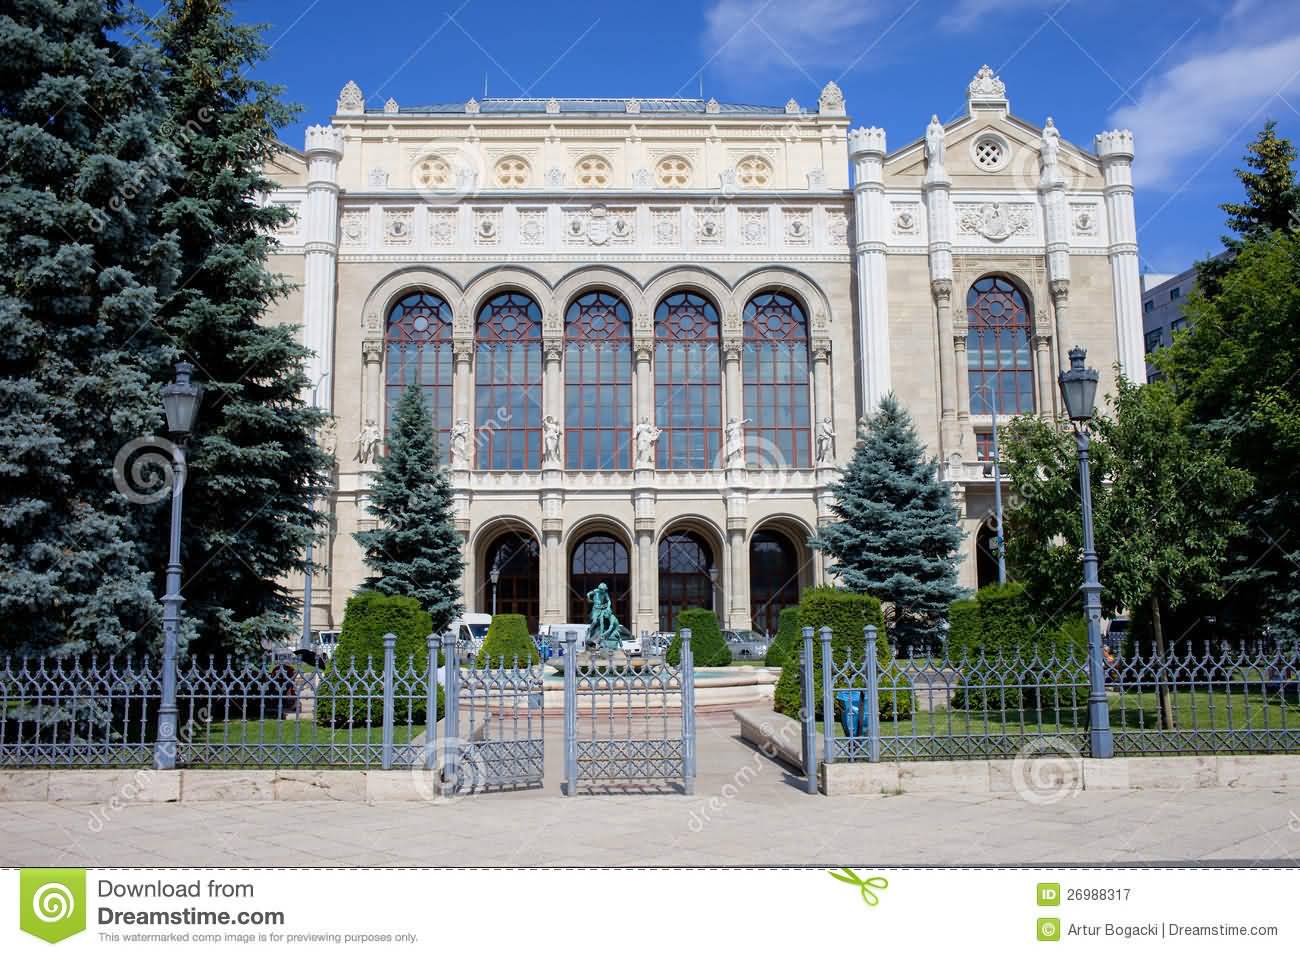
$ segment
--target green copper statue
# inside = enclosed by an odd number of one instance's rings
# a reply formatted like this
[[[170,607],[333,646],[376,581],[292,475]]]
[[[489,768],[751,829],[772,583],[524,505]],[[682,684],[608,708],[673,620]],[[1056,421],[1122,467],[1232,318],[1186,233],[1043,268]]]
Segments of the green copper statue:
[[[589,629],[588,638],[593,643],[605,647],[619,647],[624,629],[619,622],[614,612],[606,583],[601,582],[597,587],[589,591],[586,596],[592,605],[589,620]]]

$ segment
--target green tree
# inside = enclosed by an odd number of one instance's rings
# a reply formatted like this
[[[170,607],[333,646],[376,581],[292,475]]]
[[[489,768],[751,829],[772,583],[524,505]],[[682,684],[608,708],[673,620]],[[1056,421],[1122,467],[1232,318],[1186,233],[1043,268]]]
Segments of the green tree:
[[[421,388],[410,385],[399,398],[388,440],[388,453],[380,459],[380,467],[372,485],[368,509],[380,526],[374,530],[354,534],[365,551],[365,562],[375,572],[367,581],[367,586],[384,593],[414,597],[431,614],[434,630],[442,634],[462,610],[460,591],[464,564],[461,555],[460,537],[454,527],[452,489],[445,471],[440,465],[432,418]]]
[[[529,633],[526,616],[515,614],[498,614],[493,617],[486,637],[477,657],[476,663],[478,668],[502,667],[506,668],[529,667],[540,661],[540,654]]]
[[[270,271],[266,262],[277,245],[271,232],[291,216],[285,208],[263,201],[274,185],[262,171],[278,150],[275,129],[291,121],[297,110],[280,102],[281,89],[251,77],[267,54],[261,27],[237,25],[223,0],[168,0],[149,26],[165,67],[161,86],[170,110],[166,148],[178,160],[166,199],[156,212],[160,227],[178,236],[184,282],[163,304],[160,320],[175,349],[195,363],[206,390],[190,452],[194,481],[187,486],[184,542],[193,574],[186,584],[186,613],[196,627],[199,649],[251,653],[294,632],[296,600],[283,583],[291,576],[299,582],[305,570],[305,549],[328,519],[312,505],[328,492],[331,462],[313,439],[327,416],[303,400],[315,384],[307,381],[304,364],[309,354],[290,325],[264,323],[265,310],[292,288],[285,278]],[[154,568],[165,565],[166,535],[155,536]]]
[[[1213,296],[1192,295],[1185,307],[1191,328],[1154,359],[1195,428],[1209,440],[1223,444],[1231,464],[1249,472],[1255,490],[1241,514],[1243,528],[1233,541],[1228,566],[1229,591],[1219,614],[1245,635],[1267,628],[1282,640],[1300,640],[1300,531],[1300,490],[1294,477],[1300,469],[1300,321],[1300,235],[1280,229],[1242,245]]]
[[[162,417],[157,386],[170,357],[155,331],[160,299],[170,294],[177,279],[177,244],[154,216],[168,187],[175,163],[157,144],[165,114],[156,62],[149,48],[116,41],[126,23],[118,3],[99,0],[26,0],[5,4],[0,14],[0,295],[0,616],[6,625],[0,643],[9,652],[137,650],[159,633],[152,567],[140,544],[154,516],[166,510],[166,503],[141,504],[124,493],[134,487],[113,474],[115,458],[128,443],[161,430]]]
[[[667,663],[675,666],[681,663],[681,643],[680,632],[684,627],[692,630],[692,656],[696,667],[717,667],[730,665],[732,659],[731,652],[723,636],[715,613],[707,609],[687,608],[679,613],[675,626],[675,635],[665,653]]]
[[[892,393],[882,399],[840,481],[830,487],[836,499],[830,508],[839,520],[823,528],[810,542],[834,558],[830,571],[852,590],[870,594],[888,604],[886,622],[899,648],[935,645],[949,605],[963,593],[957,581],[958,550],[962,539],[948,485],[939,479],[935,460],[927,456],[909,414]]]

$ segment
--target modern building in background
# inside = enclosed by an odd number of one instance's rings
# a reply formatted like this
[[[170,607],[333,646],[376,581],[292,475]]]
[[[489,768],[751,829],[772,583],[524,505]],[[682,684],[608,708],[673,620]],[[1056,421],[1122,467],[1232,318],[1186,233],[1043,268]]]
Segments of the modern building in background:
[[[273,266],[301,285],[275,308],[274,320],[302,325],[321,402],[336,418],[322,440],[339,463],[330,504],[335,519],[312,596],[315,627],[333,627],[367,571],[352,533],[371,526],[365,502],[397,394],[411,382],[425,389],[450,471],[466,558],[466,609],[523,613],[533,625],[586,619],[588,590],[607,582],[619,619],[635,631],[667,629],[685,606],[713,608],[726,628],[775,630],[777,615],[807,587],[828,580],[827,560],[806,542],[832,516],[830,487],[853,452],[859,419],[892,389],[909,409],[952,490],[967,534],[961,577],[971,587],[984,579],[994,490],[985,461],[993,413],[1060,415],[1056,375],[1076,343],[1106,378],[1116,361],[1133,375],[1143,374],[1141,300],[1131,175],[1133,137],[1125,130],[1098,134],[1089,149],[1064,141],[1050,118],[1040,127],[1012,115],[1003,82],[985,66],[968,85],[966,114],[944,125],[924,110],[891,150],[880,127],[852,128],[840,89],[828,83],[815,105],[760,106],[693,99],[493,99],[370,108],[356,83],[345,85],[330,123],[308,129],[304,153],[286,148],[269,172],[280,186],[268,200],[292,208]]]
[[[1175,275],[1147,273],[1142,274],[1142,296],[1144,351],[1147,357],[1146,370],[1147,381],[1156,381],[1161,375],[1150,363],[1150,357],[1153,352],[1172,343],[1173,334],[1187,327],[1187,320],[1183,314],[1186,298],[1194,288],[1198,269],[1194,266]],[[1221,252],[1212,258],[1222,259],[1228,252]]]

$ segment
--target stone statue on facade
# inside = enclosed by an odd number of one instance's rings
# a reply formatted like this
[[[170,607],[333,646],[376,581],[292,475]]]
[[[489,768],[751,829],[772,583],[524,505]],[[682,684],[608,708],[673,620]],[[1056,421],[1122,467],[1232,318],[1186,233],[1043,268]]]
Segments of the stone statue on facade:
[[[450,437],[450,461],[453,468],[469,468],[469,448],[471,429],[469,422],[462,417],[454,423]]]
[[[728,421],[725,431],[726,436],[725,459],[728,467],[736,468],[744,466],[746,446],[743,426],[752,420],[732,417]]]
[[[318,443],[322,452],[332,460],[336,457],[338,440],[336,419],[330,415],[318,433]]]
[[[925,134],[926,181],[931,182],[945,178],[945,131],[936,113],[932,117]]]
[[[1059,160],[1060,136],[1054,125],[1052,118],[1048,117],[1041,135],[1039,150],[1043,181],[1048,184],[1054,182],[1059,175],[1058,164]]]
[[[655,466],[657,443],[662,433],[661,429],[649,423],[648,417],[643,416],[635,430],[636,466],[651,468]]]
[[[543,422],[543,463],[560,464],[561,460],[561,448],[562,430],[556,418],[552,415],[547,415]]]
[[[816,433],[816,460],[818,464],[829,464],[834,460],[836,435],[833,429],[833,424],[830,416],[826,416],[818,423]]]
[[[382,440],[382,436],[374,419],[367,419],[364,427],[356,441],[357,449],[354,460],[361,464],[374,464],[377,460]]]

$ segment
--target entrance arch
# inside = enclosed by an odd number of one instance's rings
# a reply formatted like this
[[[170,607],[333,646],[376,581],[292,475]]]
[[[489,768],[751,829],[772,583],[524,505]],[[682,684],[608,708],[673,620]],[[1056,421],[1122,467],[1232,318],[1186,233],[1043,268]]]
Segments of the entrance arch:
[[[504,531],[489,541],[484,551],[476,605],[481,609],[494,614],[519,613],[527,619],[530,632],[535,634],[538,628],[540,607],[540,578],[538,541],[530,533],[514,529]],[[496,581],[492,580],[495,571]]]
[[[976,557],[977,587],[982,588],[989,585],[998,583],[998,567],[996,519],[991,515],[979,528],[976,539]]]
[[[714,550],[705,537],[692,530],[681,529],[664,534],[659,543],[658,577],[659,607],[659,626],[662,631],[673,630],[678,613],[687,608],[701,608],[713,610],[718,571]]]
[[[569,561],[569,621],[576,623],[587,621],[590,611],[587,593],[603,582],[608,586],[613,611],[622,625],[630,628],[631,617],[631,584],[629,552],[625,544],[618,538],[606,532],[593,532],[579,539],[571,549]]]
[[[798,548],[788,535],[773,528],[766,527],[758,530],[751,537],[749,545],[750,595],[752,628],[772,636],[778,632],[780,612],[785,608],[799,606],[801,566]]]

